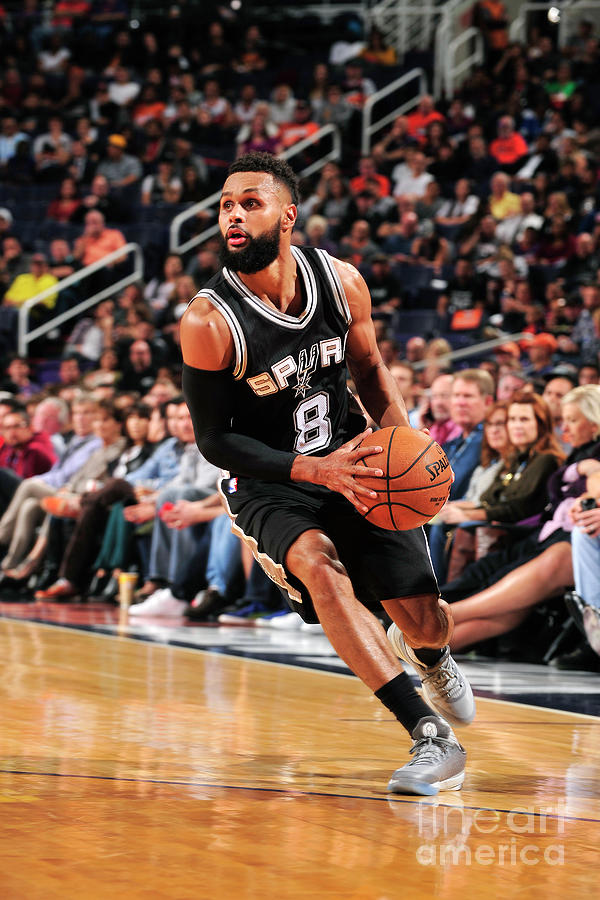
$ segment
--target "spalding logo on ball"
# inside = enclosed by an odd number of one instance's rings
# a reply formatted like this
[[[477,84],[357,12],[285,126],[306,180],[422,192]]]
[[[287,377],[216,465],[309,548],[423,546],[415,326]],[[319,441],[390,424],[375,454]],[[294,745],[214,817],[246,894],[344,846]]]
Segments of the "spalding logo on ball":
[[[361,446],[383,446],[383,452],[364,458],[360,461],[365,467],[383,469],[384,478],[361,478],[361,482],[377,493],[377,498],[360,498],[369,509],[364,517],[371,523],[388,530],[409,530],[425,524],[440,510],[447,501],[452,483],[452,471],[444,450],[428,434],[406,427],[395,426],[384,428],[371,434],[363,441]]]

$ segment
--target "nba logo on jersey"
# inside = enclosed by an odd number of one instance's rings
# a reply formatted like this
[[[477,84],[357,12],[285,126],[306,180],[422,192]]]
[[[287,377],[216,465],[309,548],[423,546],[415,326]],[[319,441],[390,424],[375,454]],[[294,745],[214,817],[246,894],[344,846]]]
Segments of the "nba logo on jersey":
[[[226,491],[229,495],[237,492],[238,482],[237,476],[229,479],[227,484]]]

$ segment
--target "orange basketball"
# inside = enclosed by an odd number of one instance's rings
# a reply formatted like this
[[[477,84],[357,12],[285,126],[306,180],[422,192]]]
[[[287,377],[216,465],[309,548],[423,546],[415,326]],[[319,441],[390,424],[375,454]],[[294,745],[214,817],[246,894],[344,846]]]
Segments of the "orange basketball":
[[[420,526],[429,521],[442,507],[448,498],[452,482],[451,466],[443,450],[428,434],[406,427],[395,426],[384,428],[370,435],[362,442],[362,446],[383,446],[383,452],[362,459],[361,463],[367,467],[379,468],[384,471],[384,478],[360,478],[361,482],[379,494],[376,499],[360,497],[365,505],[371,507],[364,517],[370,522],[387,530],[409,530]]]

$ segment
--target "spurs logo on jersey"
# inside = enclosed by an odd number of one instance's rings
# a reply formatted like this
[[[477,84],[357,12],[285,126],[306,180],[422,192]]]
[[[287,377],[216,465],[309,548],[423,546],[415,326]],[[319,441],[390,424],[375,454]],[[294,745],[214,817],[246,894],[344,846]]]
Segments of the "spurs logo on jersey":
[[[257,396],[265,396],[276,393],[289,387],[289,379],[295,374],[297,380],[293,387],[296,397],[300,396],[304,398],[311,387],[310,379],[316,372],[319,367],[326,368],[330,366],[332,362],[340,364],[344,355],[341,337],[335,337],[312,344],[310,349],[301,348],[298,358],[298,363],[290,354],[271,366],[271,374],[264,372],[259,375],[247,378],[247,382]]]

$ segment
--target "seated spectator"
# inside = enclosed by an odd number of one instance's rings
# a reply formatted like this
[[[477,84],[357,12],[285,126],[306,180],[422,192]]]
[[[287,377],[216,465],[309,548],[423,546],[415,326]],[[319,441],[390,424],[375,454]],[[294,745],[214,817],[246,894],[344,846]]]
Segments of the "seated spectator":
[[[450,405],[452,393],[453,375],[449,374],[440,374],[433,380],[424,400],[419,407],[419,418],[417,427],[428,429],[432,439],[442,445],[459,436],[461,432],[460,426],[450,418]]]
[[[31,380],[30,376],[31,374],[30,364],[27,358],[14,355],[9,361],[5,371],[7,378],[0,386],[0,391],[7,391],[15,395],[22,400],[35,394],[40,390],[40,386]]]
[[[108,96],[111,102],[122,108],[132,107],[140,92],[140,85],[131,78],[129,71],[125,66],[117,66],[114,72],[114,80],[108,85]]]
[[[372,313],[374,317],[384,314],[389,316],[402,306],[401,294],[401,284],[397,277],[392,273],[389,259],[387,255],[379,253],[371,258],[370,271],[365,274],[365,280],[369,289],[372,303]]]
[[[125,246],[127,242],[122,232],[116,229],[106,227],[104,215],[100,211],[92,210],[86,214],[83,235],[76,240],[73,253],[75,259],[80,261],[85,267],[100,260],[121,247]],[[116,261],[110,265],[115,266]]]
[[[94,388],[111,384],[116,385],[121,376],[118,356],[113,347],[103,350],[98,360],[98,368],[87,373],[82,380],[87,390],[94,390]]]
[[[104,350],[111,347],[114,335],[114,321],[113,312],[115,303],[111,300],[106,300],[99,303],[93,310],[92,315],[79,318],[73,330],[67,339],[64,351],[70,355],[76,355],[86,362],[98,362]]]
[[[0,283],[5,289],[21,274],[30,272],[30,255],[24,253],[20,241],[15,237],[8,235],[2,241],[2,253],[0,256]]]
[[[95,175],[91,183],[89,193],[82,197],[81,203],[71,217],[71,221],[76,223],[83,222],[88,212],[94,210],[103,214],[106,222],[121,222],[126,220],[127,216],[120,202],[116,197],[104,175]]]
[[[374,158],[371,156],[363,156],[359,163],[359,174],[350,180],[350,189],[354,196],[376,184],[378,196],[388,196],[391,192],[390,179],[378,172]]]
[[[392,173],[393,183],[393,193],[395,197],[408,195],[416,200],[424,195],[427,184],[434,180],[434,176],[426,170],[427,162],[425,155],[419,150],[409,152],[406,163],[396,166]]]
[[[310,104],[305,100],[297,100],[296,103],[292,120],[281,125],[278,137],[278,151],[280,152],[288,149],[297,143],[309,137],[314,134],[319,130],[319,126],[316,122],[312,120],[312,110]]]
[[[267,67],[268,63],[266,43],[263,38],[258,25],[254,24],[248,27],[243,37],[237,53],[234,53],[233,58],[230,64],[237,73],[244,74],[262,71]]]
[[[489,202],[489,207],[491,215],[498,221],[518,215],[521,210],[521,203],[519,195],[515,194],[509,190],[510,180],[506,174],[502,172],[498,172],[493,175],[490,184],[491,192]]]
[[[341,131],[343,136],[348,132],[355,115],[355,109],[351,103],[345,97],[340,84],[330,84],[327,89],[325,99],[315,114],[315,118],[319,125],[324,126],[330,124],[336,125]],[[314,102],[311,101],[314,110]]]
[[[31,258],[30,268],[29,272],[17,276],[4,295],[4,304],[20,308],[26,301],[51,288],[58,283],[58,279],[49,272],[47,257],[41,253],[35,253]],[[39,305],[48,310],[52,310],[56,304],[58,294],[52,293],[41,300]]]
[[[530,362],[523,370],[527,376],[532,378],[551,374],[554,368],[554,364],[553,357],[559,347],[556,338],[551,334],[543,332],[534,335],[528,340],[525,346],[525,351],[529,358]]]
[[[452,234],[457,234],[476,214],[479,208],[480,201],[478,197],[471,192],[471,186],[469,180],[465,178],[458,178],[455,187],[455,195],[453,199],[444,201],[435,215],[435,221],[437,225],[453,229],[453,233],[446,236],[452,237]]]
[[[144,297],[155,316],[165,309],[174,293],[177,280],[183,272],[183,264],[181,258],[178,254],[169,254],[166,258],[163,265],[163,278],[154,278],[149,282],[144,290]]]
[[[77,184],[73,178],[67,177],[61,183],[58,197],[50,203],[47,213],[47,217],[59,222],[69,222],[81,204],[81,199],[78,195]]]
[[[134,184],[139,181],[142,175],[142,167],[138,158],[125,152],[127,145],[127,140],[123,135],[115,133],[109,136],[107,146],[107,155],[99,164],[96,171],[96,175],[104,176],[110,188],[122,188]]]
[[[50,242],[48,264],[49,262],[49,272],[56,277],[59,281],[74,273],[77,267],[68,241],[61,238],[55,238]]]
[[[390,130],[372,148],[372,156],[382,172],[389,173],[395,165],[404,161],[407,149],[416,146],[416,139],[410,136],[407,116],[399,116],[394,121]]]
[[[179,176],[182,182],[182,186],[181,203],[195,203],[206,198],[206,186],[204,181],[195,165],[186,165]]]
[[[69,407],[65,401],[57,397],[49,396],[35,402],[31,416],[31,422],[34,432],[45,432],[50,437],[57,459],[61,459],[64,453],[68,437],[67,430],[69,426],[70,414]]]
[[[381,248],[371,239],[370,227],[368,222],[364,220],[357,220],[352,224],[349,234],[341,238],[339,246],[339,251],[341,256],[351,260],[355,266],[359,266],[364,263],[368,263],[377,255],[381,252]]]
[[[455,262],[453,275],[448,281],[446,289],[439,296],[437,306],[439,314],[451,316],[458,310],[473,309],[482,305],[485,297],[485,286],[483,280],[474,273],[473,266],[470,260],[460,256]]]
[[[548,266],[563,266],[575,253],[575,238],[570,228],[569,221],[561,214],[552,216],[549,230],[541,236],[537,259],[538,263]]]
[[[420,100],[416,110],[407,116],[407,120],[408,132],[411,137],[416,139],[420,145],[424,145],[426,140],[427,132],[427,128],[432,122],[437,121],[444,122],[444,116],[439,112],[435,108],[433,97],[429,95],[423,95]]]
[[[463,174],[475,185],[481,186],[479,192],[483,195],[486,191],[489,180],[498,167],[497,160],[489,153],[485,139],[480,135],[476,134],[468,137],[464,171]]]
[[[19,129],[17,118],[13,115],[9,113],[5,114],[0,123],[0,170],[4,170],[8,162],[15,156],[18,144],[24,141],[29,143],[29,136]]]
[[[362,109],[367,98],[374,94],[376,90],[375,84],[371,78],[365,76],[364,71],[364,62],[359,58],[355,58],[347,61],[344,67],[344,72],[341,84],[342,91],[347,102],[354,107],[358,109]]]
[[[151,349],[149,343],[144,340],[135,340],[130,345],[126,362],[123,366],[123,372],[119,386],[121,391],[134,390],[143,393],[151,387],[156,377],[156,368],[153,362]]]
[[[460,256],[468,258],[472,261],[476,273],[482,275],[493,275],[496,269],[497,256],[501,246],[497,233],[496,221],[492,215],[485,215],[474,228],[471,233],[459,244],[458,251]]]
[[[64,355],[59,364],[58,379],[57,384],[62,387],[77,387],[80,383],[82,375],[78,358],[72,355]]]
[[[585,364],[580,367],[578,371],[578,385],[583,386],[591,384],[600,384],[600,364],[596,363],[594,364]]]
[[[242,126],[236,138],[237,146],[236,157],[251,152],[262,152],[275,153],[278,142],[277,137],[279,129],[269,118],[269,112],[267,104],[258,104],[255,114],[250,121]]]
[[[174,157],[169,154],[164,156],[159,160],[156,174],[147,176],[142,180],[141,195],[141,203],[147,206],[157,203],[178,203],[181,198],[183,187],[181,180],[174,173]]]
[[[257,98],[256,86],[251,83],[246,83],[241,86],[238,99],[233,108],[233,115],[235,124],[239,126],[246,124],[250,124],[254,118],[258,109],[259,102]]]
[[[491,142],[489,148],[490,155],[496,160],[500,169],[504,172],[511,174],[515,172],[522,166],[529,151],[526,141],[515,129],[515,123],[513,117],[502,115],[498,121],[498,137]]]
[[[203,98],[199,106],[199,109],[209,114],[211,122],[218,125],[223,129],[231,127],[234,123],[233,114],[229,101],[222,95],[221,88],[218,80],[214,78],[208,78],[205,82],[203,88]]]
[[[414,211],[402,212],[399,223],[385,222],[378,228],[377,237],[382,243],[383,250],[387,254],[392,254],[397,261],[413,264],[414,260],[412,253],[413,244],[418,234],[418,217]]]
[[[24,408],[16,406],[3,417],[2,426],[3,445],[0,449],[0,514],[4,513],[18,486],[21,481],[48,471],[57,459],[49,435],[44,432],[34,432],[28,413]]]
[[[269,103],[270,115],[271,120],[279,127],[292,121],[296,105],[296,100],[289,84],[281,83],[275,85],[271,95]]]
[[[48,132],[40,135],[35,140],[33,146],[33,153],[36,165],[38,179],[57,181],[64,175],[65,168],[69,160],[72,143],[72,139],[63,129],[63,122],[61,116],[53,115],[48,120]]]
[[[532,192],[526,191],[518,195],[520,206],[519,211],[503,218],[497,229],[497,234],[502,243],[511,245],[522,240],[527,229],[534,229],[536,235],[540,233],[544,224],[543,217],[535,211],[535,198]]]
[[[453,379],[450,407],[451,419],[460,429],[460,435],[444,444],[444,449],[454,472],[455,478],[450,493],[450,501],[463,499],[472,473],[480,461],[483,432],[483,422],[486,412],[492,404],[495,388],[494,382],[489,373],[476,369],[466,369],[459,372]],[[447,564],[446,549],[446,528],[438,524],[429,526],[429,540],[432,563],[439,582],[445,581]]]
[[[142,127],[151,119],[155,119],[162,120],[167,105],[159,98],[156,87],[150,83],[146,83],[142,89],[139,98],[135,104],[132,114],[132,120],[135,126]]]
[[[595,238],[587,232],[582,232],[575,236],[575,252],[567,261],[561,271],[561,275],[565,280],[567,288],[571,289],[587,281],[595,282],[597,273],[600,266],[600,256]]]
[[[397,62],[397,56],[394,48],[386,44],[383,33],[374,25],[369,31],[367,44],[361,52],[359,56],[371,65],[394,66]]]
[[[448,241],[437,233],[434,227],[431,223],[426,223],[428,227],[422,227],[422,234],[415,239],[411,248],[411,253],[417,264],[426,266],[431,268],[434,273],[441,273],[443,267],[450,259],[450,246]]]

